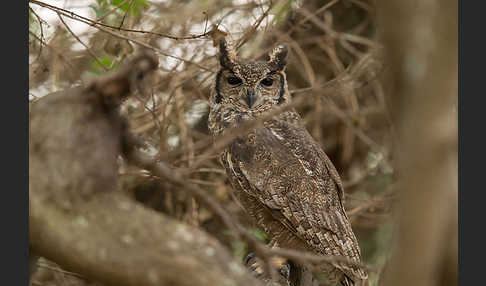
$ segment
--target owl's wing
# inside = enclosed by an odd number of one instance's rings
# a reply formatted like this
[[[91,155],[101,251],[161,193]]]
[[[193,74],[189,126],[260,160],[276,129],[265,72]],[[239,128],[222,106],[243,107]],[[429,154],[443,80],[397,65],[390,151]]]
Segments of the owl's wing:
[[[328,255],[342,256],[360,263],[360,254],[358,244],[353,233],[342,203],[343,193],[342,183],[336,170],[330,160],[317,143],[310,135],[304,127],[288,123],[283,121],[271,120],[246,139],[239,139],[229,146],[228,151],[231,156],[232,163],[249,183],[250,187],[243,188],[247,193],[272,210],[272,216],[279,221],[294,234],[320,253]],[[341,269],[348,275],[365,279],[367,276],[363,270],[355,266],[337,262],[335,266]]]

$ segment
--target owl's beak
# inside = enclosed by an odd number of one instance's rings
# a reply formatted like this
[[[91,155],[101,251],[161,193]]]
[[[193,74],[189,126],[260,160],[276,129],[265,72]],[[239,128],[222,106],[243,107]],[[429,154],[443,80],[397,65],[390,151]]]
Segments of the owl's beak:
[[[247,91],[247,95],[245,99],[246,102],[249,108],[251,108],[254,104],[256,100],[255,95],[255,90],[253,88],[249,88]]]

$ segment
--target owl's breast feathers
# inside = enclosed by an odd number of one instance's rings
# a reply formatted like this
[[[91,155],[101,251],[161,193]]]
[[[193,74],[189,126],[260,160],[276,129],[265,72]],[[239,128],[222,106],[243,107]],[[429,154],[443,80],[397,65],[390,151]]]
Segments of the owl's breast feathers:
[[[221,158],[239,199],[257,218],[258,223],[267,230],[281,228],[283,232],[294,237],[284,239],[290,243],[297,240],[305,242],[307,249],[326,255],[343,256],[355,262],[360,263],[360,251],[343,206],[343,192],[341,180],[334,166],[320,147],[303,126],[299,125],[298,120],[286,120],[281,118],[265,122],[264,126],[236,139],[223,153]],[[332,265],[339,269],[352,279],[366,279],[367,275],[363,269],[353,264],[342,262],[336,262]],[[299,117],[296,113],[290,112],[284,116]],[[277,241],[281,246],[293,248],[293,245],[283,245]]]

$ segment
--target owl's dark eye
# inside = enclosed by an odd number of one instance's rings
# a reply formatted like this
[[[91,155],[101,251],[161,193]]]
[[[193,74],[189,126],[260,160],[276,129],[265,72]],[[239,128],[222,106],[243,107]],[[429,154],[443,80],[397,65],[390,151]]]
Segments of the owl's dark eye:
[[[231,76],[227,78],[227,82],[231,85],[238,85],[242,83],[242,80],[240,78],[233,76]]]
[[[274,79],[270,77],[268,77],[264,79],[260,82],[263,86],[270,87],[273,85],[274,81]]]

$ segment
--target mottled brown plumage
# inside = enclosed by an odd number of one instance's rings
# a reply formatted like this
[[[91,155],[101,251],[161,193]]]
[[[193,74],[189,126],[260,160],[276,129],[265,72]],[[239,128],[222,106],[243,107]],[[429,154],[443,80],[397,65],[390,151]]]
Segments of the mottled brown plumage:
[[[278,115],[267,121],[262,126],[236,138],[221,154],[221,160],[239,201],[248,213],[271,238],[272,246],[312,251],[319,254],[342,256],[358,263],[360,262],[360,250],[343,206],[343,187],[337,171],[322,149],[306,130],[295,110],[291,109]],[[244,122],[260,116],[275,106],[288,104],[291,100],[284,73],[287,51],[284,46],[277,47],[269,56],[269,61],[248,61],[237,58],[224,39],[220,45],[220,59],[221,69],[216,77],[216,81],[210,99],[209,127],[214,135],[224,134],[228,128],[235,127]],[[324,263],[320,269],[332,284],[340,280],[343,284],[358,285],[368,278],[365,270],[351,263],[341,262],[334,262],[330,264]]]

